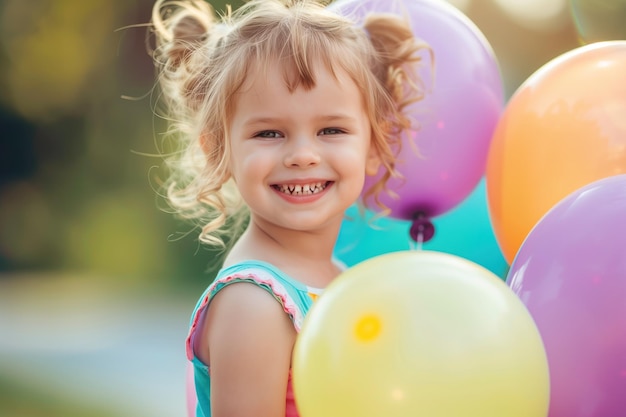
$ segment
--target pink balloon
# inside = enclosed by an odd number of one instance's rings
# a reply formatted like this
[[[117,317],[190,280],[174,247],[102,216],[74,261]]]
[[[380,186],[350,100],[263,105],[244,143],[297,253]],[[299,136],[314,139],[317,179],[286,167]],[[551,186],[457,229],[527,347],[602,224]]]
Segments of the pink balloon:
[[[360,22],[368,12],[386,12],[408,17],[415,35],[429,44],[434,54],[434,74],[427,56],[420,74],[429,90],[425,99],[409,107],[411,115],[422,125],[412,139],[419,150],[418,156],[405,134],[398,169],[405,179],[391,179],[387,185],[400,197],[396,199],[383,193],[380,200],[392,210],[390,216],[398,219],[413,220],[416,213],[422,212],[426,219],[441,214],[456,206],[472,192],[484,174],[487,155],[492,135],[503,107],[503,85],[498,64],[490,45],[476,26],[460,11],[443,0],[340,0],[332,3],[329,7]],[[375,212],[380,209],[369,198],[364,204]],[[371,185],[375,180],[370,179],[365,186]]]
[[[526,238],[511,266],[506,282],[525,304],[538,327],[546,349],[551,378],[551,395],[549,417],[593,417],[626,416],[626,228],[626,173],[605,178],[582,187],[559,202],[537,223]]]

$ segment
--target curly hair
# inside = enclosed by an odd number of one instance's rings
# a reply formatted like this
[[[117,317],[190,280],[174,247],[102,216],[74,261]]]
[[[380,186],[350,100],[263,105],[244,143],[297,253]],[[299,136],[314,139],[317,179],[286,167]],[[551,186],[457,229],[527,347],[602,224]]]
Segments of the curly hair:
[[[223,247],[225,234],[232,236],[241,232],[247,218],[247,211],[229,174],[230,145],[228,139],[228,128],[233,109],[233,98],[252,71],[265,71],[271,62],[286,62],[284,78],[290,91],[298,88],[311,89],[317,84],[313,68],[321,61],[332,74],[337,68],[345,71],[360,89],[371,124],[372,145],[378,153],[384,174],[364,195],[372,195],[381,207],[377,197],[390,177],[396,175],[395,158],[400,149],[401,132],[415,127],[415,123],[404,112],[407,106],[423,97],[422,86],[415,67],[421,60],[418,51],[428,47],[414,36],[409,24],[398,15],[370,13],[361,25],[330,11],[322,2],[311,0],[252,0],[233,12],[229,7],[220,17],[204,0],[157,0],[153,10],[151,29],[155,37],[155,47],[152,52],[162,96],[167,109],[168,133],[181,146],[167,158],[171,174],[165,185],[169,202],[180,216],[197,222],[201,228],[200,241]]]

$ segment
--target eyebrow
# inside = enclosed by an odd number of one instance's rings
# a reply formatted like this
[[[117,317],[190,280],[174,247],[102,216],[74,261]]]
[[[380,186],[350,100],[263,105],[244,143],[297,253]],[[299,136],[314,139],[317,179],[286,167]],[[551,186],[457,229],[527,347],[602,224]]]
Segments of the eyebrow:
[[[337,113],[339,114],[334,114],[322,115],[313,119],[319,122],[327,122],[342,121],[353,122],[357,120],[357,118],[346,114]],[[257,116],[259,117],[252,116],[244,121],[243,125],[270,124],[281,122],[284,119],[268,116]]]
[[[328,114],[330,115],[325,115],[318,118],[318,120],[323,121],[356,121],[357,119],[358,118],[345,114]]]

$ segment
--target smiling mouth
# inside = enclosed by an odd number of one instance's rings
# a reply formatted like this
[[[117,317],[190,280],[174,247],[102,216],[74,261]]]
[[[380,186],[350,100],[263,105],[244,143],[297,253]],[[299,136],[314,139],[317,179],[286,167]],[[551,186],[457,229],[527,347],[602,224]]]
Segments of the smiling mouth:
[[[308,184],[275,184],[271,187],[282,193],[290,195],[313,195],[321,192],[332,182],[328,181],[326,182],[320,182]]]

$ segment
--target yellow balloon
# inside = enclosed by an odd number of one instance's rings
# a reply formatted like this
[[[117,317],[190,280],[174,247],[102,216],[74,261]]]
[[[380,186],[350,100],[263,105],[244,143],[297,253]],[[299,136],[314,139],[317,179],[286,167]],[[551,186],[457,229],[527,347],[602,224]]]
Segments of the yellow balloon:
[[[477,264],[453,255],[427,251],[405,251],[382,255],[363,262],[347,270],[334,281],[316,302],[306,318],[294,348],[293,375],[295,398],[301,417],[544,417],[548,414],[549,388],[548,365],[544,347],[536,325],[520,299],[497,276]]]

